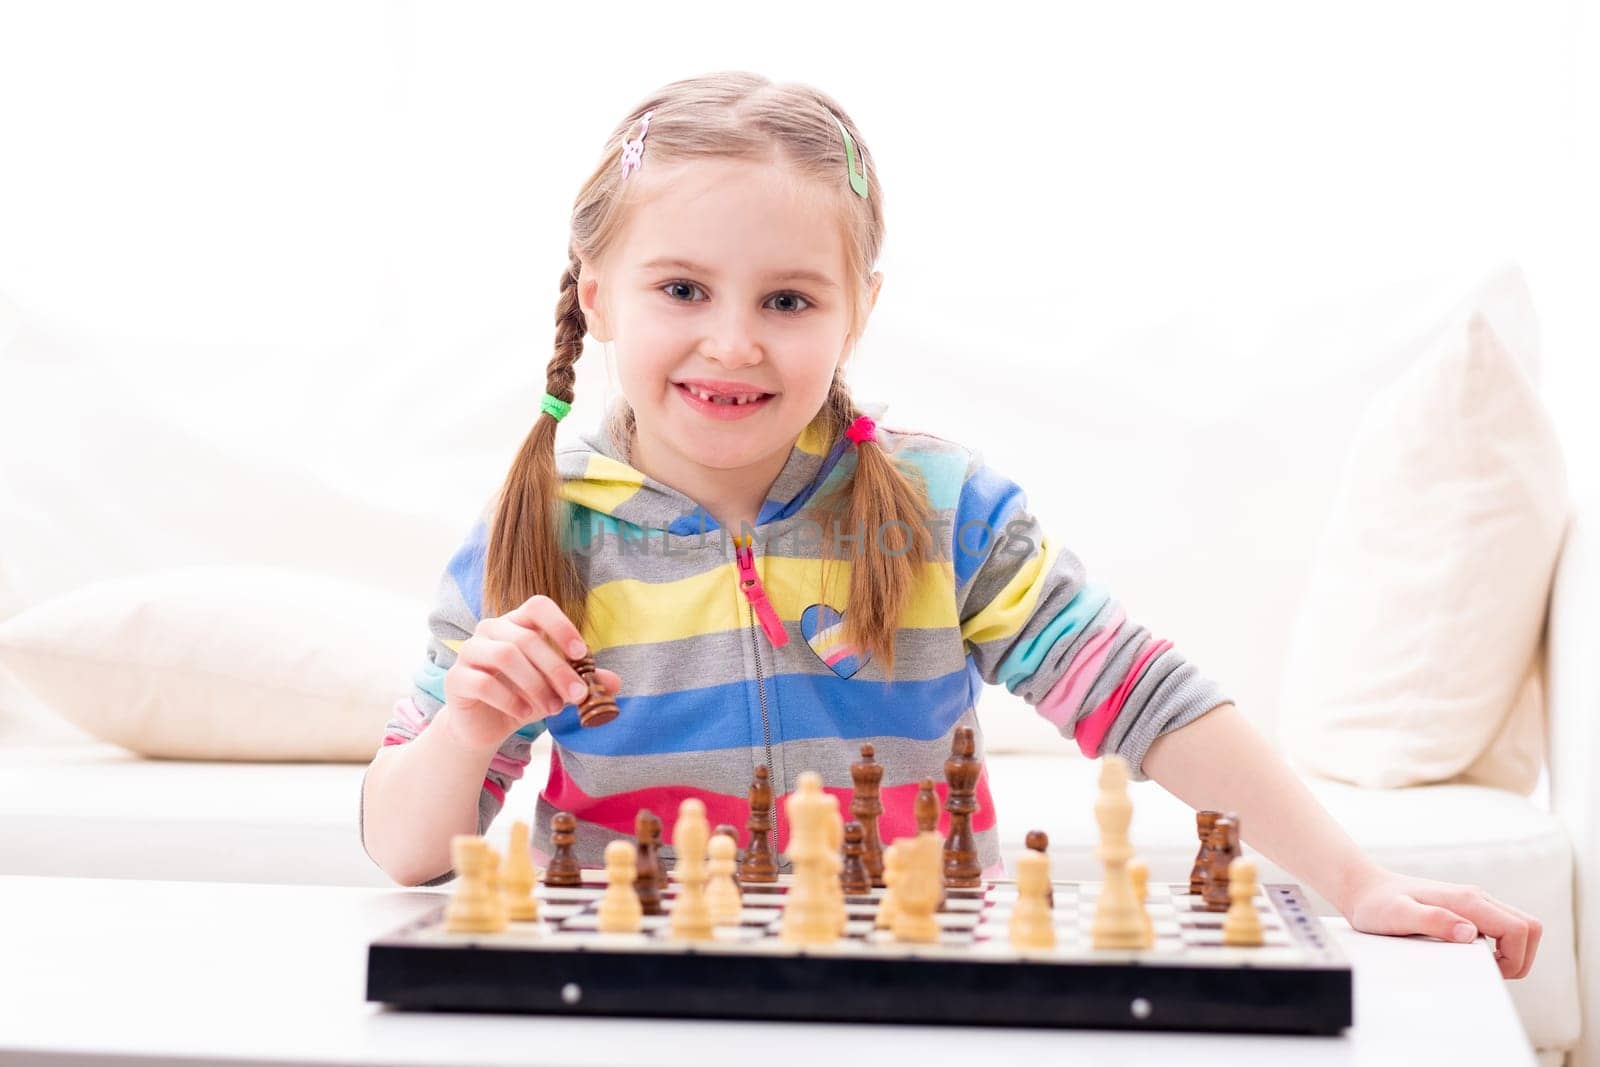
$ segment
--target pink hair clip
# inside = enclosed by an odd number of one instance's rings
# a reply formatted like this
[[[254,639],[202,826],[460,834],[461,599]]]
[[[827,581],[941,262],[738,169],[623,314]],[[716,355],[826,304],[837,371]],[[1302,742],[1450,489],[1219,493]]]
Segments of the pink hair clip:
[[[639,169],[642,165],[642,155],[645,138],[653,111],[645,112],[640,121],[640,128],[637,137],[624,143],[622,154],[622,177],[625,181],[632,171]]]
[[[846,431],[846,436],[852,441],[858,444],[875,441],[875,423],[869,416],[861,416],[855,420]]]

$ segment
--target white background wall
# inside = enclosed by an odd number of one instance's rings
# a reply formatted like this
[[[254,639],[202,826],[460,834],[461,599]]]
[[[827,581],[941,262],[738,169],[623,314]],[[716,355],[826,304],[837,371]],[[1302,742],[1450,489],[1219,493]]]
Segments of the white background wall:
[[[1511,0],[1493,3],[906,5],[311,3],[0,3],[0,504],[11,494],[12,541],[0,530],[0,579],[9,568],[13,607],[96,577],[155,565],[243,557],[325,566],[428,596],[450,545],[497,481],[537,409],[572,198],[616,118],[661,82],[730,66],[818,84],[844,103],[871,145],[887,195],[886,287],[858,364],[857,397],[891,401],[894,416],[971,442],[1024,483],[1040,512],[1151,626],[1180,642],[1262,715],[1340,446],[1371,387],[1398,372],[1403,345],[1495,262],[1522,264],[1542,320],[1544,386],[1583,483],[1594,479],[1600,182],[1600,22],[1586,4]],[[328,523],[335,501],[357,499],[431,523],[415,547],[385,557],[367,529]],[[598,417],[605,369],[598,349],[585,361],[572,428]],[[244,509],[261,538],[248,544],[211,512]],[[64,514],[41,502],[80,488]]]

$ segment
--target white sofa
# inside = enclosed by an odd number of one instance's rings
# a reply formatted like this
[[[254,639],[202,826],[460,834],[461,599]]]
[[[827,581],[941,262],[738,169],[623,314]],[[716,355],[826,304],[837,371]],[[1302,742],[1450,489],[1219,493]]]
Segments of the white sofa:
[[[325,458],[267,466],[274,453],[120,403],[111,386],[95,394],[97,365],[58,359],[24,329],[9,336],[0,299],[0,359],[9,383],[34,375],[36,405],[21,405],[0,425],[0,620],[88,581],[202,560],[267,563],[346,577],[409,599],[420,656],[426,606],[438,571],[526,426],[525,408],[499,396],[536,396],[529,374],[455,396],[455,416],[407,426],[342,467]],[[1460,295],[1446,284],[1432,300],[1388,299],[1416,311],[1401,324],[1350,310],[1336,332],[1319,313],[1315,340],[1300,347],[1314,371],[1293,382],[1274,378],[1269,363],[1191,404],[1198,377],[1160,385],[1112,378],[1090,382],[1099,400],[1075,408],[1082,426],[1064,424],[1058,403],[1021,396],[972,432],[987,454],[1021,481],[1053,525],[1071,527],[1069,541],[1149,623],[1177,640],[1227,685],[1242,710],[1270,733],[1287,635],[1323,507],[1355,411],[1395,370],[1421,316],[1431,316]],[[1529,798],[1485,787],[1438,785],[1386,792],[1313,781],[1313,788],[1344,826],[1385,865],[1426,877],[1477,883],[1539,917],[1547,928],[1537,967],[1509,989],[1533,1043],[1546,1062],[1600,1065],[1600,890],[1592,755],[1600,747],[1600,569],[1593,498],[1579,506],[1563,553],[1549,614],[1548,786]],[[363,765],[353,763],[192,763],[141,759],[67,726],[28,700],[0,667],[0,873],[388,886],[357,840],[356,803]],[[990,689],[982,707],[1002,839],[1009,856],[1032,827],[1049,832],[1059,877],[1091,879],[1095,767],[1002,689]],[[963,358],[963,341],[889,335],[885,348],[917,343],[929,359],[947,357],[938,389],[916,393],[896,385],[900,417],[906,424],[961,425],[970,389],[1033,373],[1036,354],[1001,351],[980,367]],[[1135,786],[1134,840],[1155,878],[1178,880],[1194,856],[1193,816],[1153,782]],[[1029,446],[1036,441],[1082,433],[1085,443],[1129,457],[1121,466],[1085,472],[1082,491],[1112,505],[1079,512],[1049,485],[1052,458]],[[206,484],[224,507],[198,507],[185,495],[149,491],[148,470],[164,471],[163,484]],[[1161,416],[1143,424],[1093,420],[1093,407],[1137,400]],[[512,365],[519,338],[487,344],[473,375]],[[543,774],[541,749],[506,812],[524,817]],[[603,363],[580,363],[579,402],[603,393]],[[1313,336],[1303,323],[1261,333],[1275,341]],[[22,448],[64,431],[73,451]],[[891,395],[887,382],[874,382],[866,364],[863,397]],[[1192,462],[1176,469],[1160,459],[1181,446]],[[1120,471],[1137,467],[1142,485],[1130,490]],[[1236,591],[1226,604],[1212,596],[1219,582]],[[95,482],[82,454],[104,460]],[[1171,338],[1140,337],[1164,355]],[[416,387],[434,387],[431,371],[418,372]]]

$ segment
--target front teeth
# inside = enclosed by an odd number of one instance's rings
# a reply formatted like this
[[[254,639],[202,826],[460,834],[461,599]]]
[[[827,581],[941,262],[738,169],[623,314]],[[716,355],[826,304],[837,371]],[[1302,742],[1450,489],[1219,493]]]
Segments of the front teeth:
[[[760,397],[742,397],[731,400],[720,398],[693,388],[688,387],[694,395],[706,402],[720,404],[726,406],[730,405],[741,406],[748,404],[760,399]]]

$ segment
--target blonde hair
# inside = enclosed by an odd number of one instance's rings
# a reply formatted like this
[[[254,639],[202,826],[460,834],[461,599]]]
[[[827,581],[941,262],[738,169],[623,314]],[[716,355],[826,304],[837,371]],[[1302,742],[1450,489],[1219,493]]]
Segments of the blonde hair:
[[[868,147],[843,109],[824,93],[803,84],[778,84],[749,72],[722,72],[670,83],[642,102],[611,132],[599,163],[577,194],[572,217],[568,264],[560,277],[554,354],[547,368],[546,391],[569,404],[574,401],[574,363],[582,353],[586,322],[577,297],[581,261],[597,262],[618,235],[628,206],[620,166],[623,147],[646,112],[652,112],[645,148],[647,165],[710,158],[780,162],[799,178],[836,191],[846,250],[847,289],[851,294],[850,343],[856,339],[871,307],[869,282],[883,242],[882,196]],[[919,472],[895,459],[876,443],[860,443],[853,478],[806,510],[825,530],[860,531],[844,615],[845,636],[862,655],[877,655],[892,674],[894,633],[923,564],[934,556],[927,520],[931,509]],[[572,558],[561,546],[560,478],[555,459],[557,418],[541,412],[519,450],[498,495],[488,539],[483,600],[485,615],[498,615],[543,592],[582,630],[586,619],[586,590]],[[830,447],[860,415],[837,372],[828,397],[813,423]],[[870,194],[863,199],[849,188],[845,147],[834,117],[849,130]],[[627,455],[635,426],[633,410],[620,401],[605,430]]]

